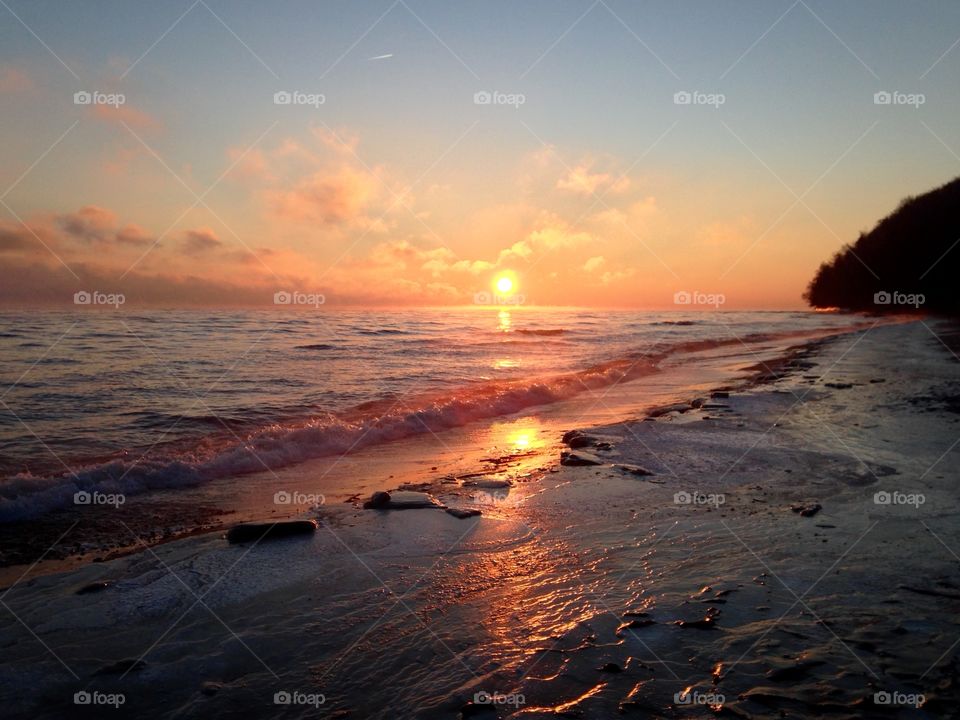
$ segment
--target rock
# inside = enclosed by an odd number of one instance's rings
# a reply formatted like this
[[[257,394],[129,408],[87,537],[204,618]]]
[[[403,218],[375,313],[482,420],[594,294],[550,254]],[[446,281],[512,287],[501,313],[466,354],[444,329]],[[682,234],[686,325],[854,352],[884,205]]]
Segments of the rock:
[[[213,696],[222,689],[223,685],[222,683],[210,681],[202,683],[201,689],[201,693],[206,696]]]
[[[655,418],[663,416],[673,412],[681,414],[688,412],[691,408],[690,404],[679,403],[656,408],[650,411],[647,416],[649,418]]]
[[[591,466],[602,465],[603,461],[590,453],[580,452],[575,453],[564,451],[561,453],[560,464],[564,466]]]
[[[730,397],[729,392],[727,391],[715,391],[711,393],[711,398],[716,399],[726,399]]]
[[[88,584],[78,589],[75,594],[79,595],[83,595],[98,592],[105,590],[113,585],[115,581],[109,580],[100,580]]]
[[[317,528],[317,522],[313,520],[292,520],[272,523],[268,522],[262,523],[244,523],[231,528],[226,535],[227,541],[232,544],[263,540],[268,540],[314,533]]]
[[[129,658],[121,660],[101,668],[94,673],[95,676],[119,674],[124,674],[130,672],[136,672],[142,669],[146,666],[146,662],[142,660]]]
[[[717,608],[711,607],[707,609],[704,618],[690,621],[678,620],[674,624],[682,628],[705,629],[711,629],[715,628],[715,621],[720,612]]]
[[[607,662],[602,666],[597,669],[601,672],[612,673],[623,673],[623,668],[616,663],[612,662]]]
[[[464,519],[481,515],[481,511],[479,509],[467,508],[451,508],[449,507],[445,509],[447,513],[459,519]]]
[[[802,517],[812,517],[818,513],[823,507],[818,503],[808,505],[796,505],[791,507],[792,512],[797,513]]]
[[[836,389],[849,389],[853,387],[853,383],[833,382],[825,382],[825,387]]]
[[[655,474],[651,471],[638,465],[617,464],[614,467],[625,472],[638,476],[650,476]]]
[[[464,481],[463,485],[485,489],[499,489],[512,487],[512,484],[509,480],[497,478],[478,478]]]
[[[622,637],[624,632],[623,631],[644,628],[656,624],[656,621],[649,618],[640,618],[631,620],[620,625],[615,632],[616,637]]]
[[[405,509],[436,508],[443,508],[444,506],[431,495],[423,492],[407,491],[399,491],[390,494],[390,500],[384,509],[394,509],[398,510]]]
[[[566,432],[563,438],[563,442],[571,448],[580,448],[589,447],[598,443],[597,439],[579,431]]]
[[[390,504],[391,496],[387,491],[377,491],[372,494],[369,500],[364,503],[362,507],[369,509],[382,508]]]
[[[887,382],[885,378],[873,378],[868,381],[872,384],[876,384],[883,383]]]
[[[700,409],[706,401],[704,398],[696,398],[690,402],[690,406],[694,409]]]

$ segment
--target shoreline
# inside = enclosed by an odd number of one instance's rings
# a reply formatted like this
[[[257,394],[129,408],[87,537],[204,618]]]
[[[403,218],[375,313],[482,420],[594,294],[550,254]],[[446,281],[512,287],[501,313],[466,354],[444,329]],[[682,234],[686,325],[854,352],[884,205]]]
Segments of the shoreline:
[[[125,504],[123,520],[116,518],[116,510],[105,507],[83,507],[54,511],[34,519],[0,524],[0,543],[5,549],[0,561],[0,592],[27,572],[50,574],[117,559],[168,543],[201,535],[221,536],[238,522],[270,522],[267,515],[275,514],[279,508],[265,507],[253,512],[212,502],[180,501],[182,490],[174,488],[135,496],[135,502]],[[524,451],[516,449],[487,458],[475,457],[472,464],[459,472],[440,474],[427,481],[414,476],[394,486],[376,489],[430,492],[457,500],[461,497],[453,481],[462,481],[474,476],[497,476],[512,470],[515,478],[523,472],[523,481],[540,479],[557,468],[556,457],[565,444],[554,437],[537,450]],[[812,339],[785,347],[782,353],[741,369],[748,375],[713,387],[708,391],[741,390],[777,380],[780,371],[825,343],[862,331],[858,328],[818,334]],[[283,515],[279,519],[321,517],[322,504],[296,513]],[[646,407],[646,415],[677,409],[682,401]],[[365,498],[355,493],[345,500],[358,509]],[[636,412],[625,407],[616,421],[625,422]],[[69,539],[69,551],[63,552],[55,540]],[[8,562],[8,552],[22,558],[22,562]],[[593,426],[589,425],[572,430],[590,431]],[[298,466],[278,470],[296,472]],[[746,343],[741,340],[741,345],[753,354]]]
[[[904,709],[877,705],[875,693],[926,695],[916,717],[946,717],[960,687],[951,646],[960,628],[953,612],[955,564],[945,547],[960,547],[960,533],[951,521],[959,509],[952,483],[958,462],[948,453],[958,412],[951,402],[959,378],[955,362],[919,324],[912,322],[796,346],[778,364],[756,363],[770,382],[734,386],[706,404],[726,407],[654,410],[655,418],[592,426],[585,433],[608,445],[574,449],[601,457],[602,466],[560,466],[535,481],[519,482],[478,518],[456,519],[439,510],[361,511],[349,503],[324,506],[315,536],[230,546],[213,533],[55,575],[32,577],[9,592],[8,605],[79,679],[73,680],[40,643],[16,643],[23,627],[11,618],[0,624],[0,643],[18,649],[0,687],[36,686],[30,698],[4,694],[14,716],[58,717],[79,687],[126,693],[127,709],[143,717],[169,717],[170,702],[187,715],[274,717],[273,693],[282,690],[324,694],[324,711],[334,716],[452,718],[488,710],[470,706],[479,692],[517,701],[494,708],[497,717],[543,718],[578,712],[585,716],[713,715],[701,701],[711,697],[730,717],[764,717],[776,711],[799,717],[895,717]],[[926,504],[875,503],[879,493],[926,496]],[[289,708],[290,717],[310,717],[314,707]],[[107,580],[103,589],[78,596],[76,590]],[[652,476],[623,471],[625,465],[645,467]],[[905,347],[912,353],[908,369],[899,359]],[[139,669],[109,672],[119,662]]]

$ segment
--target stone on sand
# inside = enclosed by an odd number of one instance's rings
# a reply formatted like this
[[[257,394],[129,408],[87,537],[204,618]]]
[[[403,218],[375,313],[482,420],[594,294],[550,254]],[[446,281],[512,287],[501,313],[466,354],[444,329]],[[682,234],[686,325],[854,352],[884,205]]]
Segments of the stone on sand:
[[[513,485],[509,480],[491,477],[479,477],[481,478],[472,479],[464,481],[463,485],[485,489],[498,489],[509,488]]]
[[[459,519],[464,519],[481,515],[481,511],[479,509],[471,508],[453,508],[449,507],[445,509],[447,513]]]
[[[317,528],[317,521],[311,520],[295,520],[274,522],[252,523],[243,523],[230,529],[226,536],[229,543],[234,544],[252,541],[267,540],[314,533]]]
[[[591,466],[602,465],[604,462],[597,457],[589,453],[583,452],[573,452],[563,451],[561,454],[560,464],[564,466]]]
[[[370,500],[364,503],[364,507],[370,509],[395,510],[429,508],[443,508],[444,506],[431,495],[425,492],[413,491],[395,491],[391,493],[380,491],[373,494]]]

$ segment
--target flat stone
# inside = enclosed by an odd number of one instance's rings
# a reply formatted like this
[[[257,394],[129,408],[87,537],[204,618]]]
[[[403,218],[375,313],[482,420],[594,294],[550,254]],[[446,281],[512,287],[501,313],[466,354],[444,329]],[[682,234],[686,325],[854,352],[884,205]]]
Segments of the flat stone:
[[[363,508],[382,508],[389,505],[391,498],[390,492],[382,491],[377,491],[372,494],[369,500],[363,504]]]
[[[75,594],[79,595],[83,595],[103,591],[110,587],[115,583],[111,580],[102,580],[90,583],[78,589]]]
[[[651,471],[641,466],[626,464],[616,464],[614,467],[625,472],[638,476],[651,476],[655,474]]]
[[[287,521],[256,523],[244,523],[231,528],[226,535],[227,541],[232,544],[263,540],[270,540],[298,535],[311,534],[317,530],[317,522],[313,520],[291,520]]]
[[[560,464],[566,466],[591,466],[602,465],[603,461],[590,453],[582,452],[571,452],[563,451],[561,454]]]
[[[481,511],[479,509],[469,508],[451,508],[449,507],[445,509],[447,513],[459,519],[464,519],[481,515]]]
[[[509,480],[498,478],[477,478],[464,481],[463,485],[466,486],[488,489],[496,489],[509,488],[513,485]]]
[[[390,494],[390,500],[384,509],[394,509],[398,510],[405,509],[436,508],[443,508],[444,506],[431,495],[425,492],[409,491],[398,491]]]

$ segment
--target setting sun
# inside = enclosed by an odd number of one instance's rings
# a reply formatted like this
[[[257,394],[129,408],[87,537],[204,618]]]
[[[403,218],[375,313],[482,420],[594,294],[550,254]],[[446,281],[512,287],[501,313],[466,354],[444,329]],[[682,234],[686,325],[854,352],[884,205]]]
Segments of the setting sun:
[[[498,291],[502,293],[509,293],[513,288],[514,284],[512,279],[506,276],[501,276],[496,282],[496,286]]]

